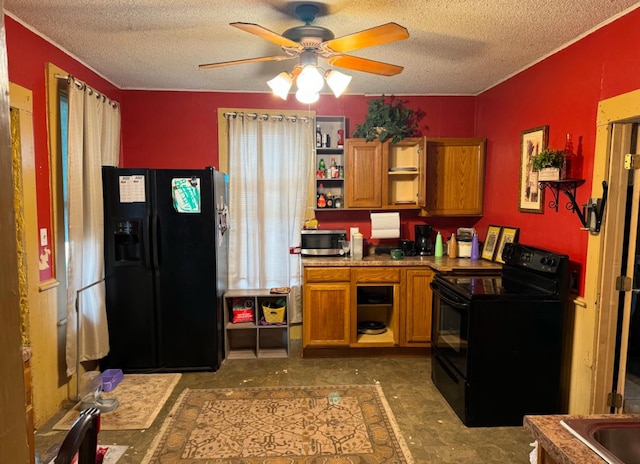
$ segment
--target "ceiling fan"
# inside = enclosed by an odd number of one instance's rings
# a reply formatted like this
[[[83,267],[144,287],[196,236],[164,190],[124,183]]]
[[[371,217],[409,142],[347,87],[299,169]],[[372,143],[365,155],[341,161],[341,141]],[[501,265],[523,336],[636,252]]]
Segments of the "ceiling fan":
[[[337,38],[329,29],[311,24],[320,10],[317,5],[311,4],[301,4],[295,8],[296,15],[306,24],[288,29],[281,35],[254,23],[235,22],[229,24],[280,46],[285,54],[198,65],[200,68],[207,69],[240,64],[270,61],[280,61],[299,58],[299,63],[291,73],[282,73],[268,83],[278,96],[285,99],[293,81],[297,81],[298,86],[297,99],[307,104],[317,100],[317,95],[323,84],[323,77],[337,96],[344,91],[351,77],[330,69],[322,77],[317,69],[318,57],[322,58],[331,66],[343,68],[386,76],[392,76],[401,73],[404,67],[346,54],[346,52],[406,39],[409,35],[407,29],[392,22]],[[335,90],[332,82],[341,89]]]

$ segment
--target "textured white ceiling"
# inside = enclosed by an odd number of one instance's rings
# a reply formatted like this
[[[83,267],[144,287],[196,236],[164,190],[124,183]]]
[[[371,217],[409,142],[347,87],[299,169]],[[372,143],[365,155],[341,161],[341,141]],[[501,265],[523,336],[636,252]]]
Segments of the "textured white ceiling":
[[[3,0],[6,12],[75,56],[120,88],[221,91],[269,91],[266,81],[282,71],[293,69],[296,60],[247,64],[206,70],[198,69],[198,64],[276,55],[282,51],[277,45],[230,26],[231,22],[256,23],[278,34],[301,23],[294,13],[294,7],[302,2],[255,0]],[[403,66],[405,70],[399,75],[388,77],[353,71],[344,71],[354,77],[346,93],[352,94],[441,95],[474,95],[494,85],[640,3],[632,0],[374,0],[328,0],[319,4],[323,11],[312,24],[329,28],[338,37],[392,21],[407,28],[411,37],[407,40],[358,50],[353,55]]]

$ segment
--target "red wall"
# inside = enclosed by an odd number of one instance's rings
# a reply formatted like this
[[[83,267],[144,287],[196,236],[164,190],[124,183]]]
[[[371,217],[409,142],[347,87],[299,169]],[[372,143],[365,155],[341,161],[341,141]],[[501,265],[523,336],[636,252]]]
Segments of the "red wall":
[[[113,100],[120,101],[121,91],[73,58],[29,30],[11,18],[5,15],[9,81],[32,91],[33,101],[34,136],[38,217],[38,228],[47,228],[48,236],[51,237],[51,198],[49,182],[50,177],[48,143],[48,133],[46,111],[46,64],[50,62],[81,80]],[[51,269],[40,272],[40,279],[45,280],[53,277]]]
[[[477,134],[488,137],[484,216],[477,226],[482,239],[489,224],[496,224],[520,227],[520,242],[568,253],[580,276],[580,295],[584,286],[582,268],[586,260],[588,232],[580,230],[581,225],[577,216],[564,209],[566,197],[562,195],[558,213],[545,205],[542,214],[522,213],[518,211],[520,144],[521,131],[544,125],[549,125],[549,146],[563,150],[567,132],[571,133],[575,148],[582,157],[582,171],[580,176],[588,181],[576,191],[577,201],[581,205],[590,197],[602,197],[601,179],[591,187],[596,127],[597,107],[600,100],[640,88],[640,53],[635,45],[640,24],[640,8],[632,12],[482,94],[477,99]],[[547,192],[546,201],[551,197]]]
[[[252,108],[299,111],[301,115],[308,114],[309,106],[298,103],[292,94],[286,102],[268,93],[244,93],[145,91],[125,91],[123,95],[123,113],[122,130],[124,157],[123,162],[125,167],[182,168],[199,168],[210,165],[218,166],[218,153],[217,114],[218,108]],[[423,135],[433,137],[456,136],[472,136],[474,132],[474,97],[407,97],[409,108],[424,110],[426,114],[420,125]],[[322,95],[318,103],[310,108],[320,115],[343,115],[347,118],[349,134],[359,124],[363,122],[367,110],[366,97],[348,95],[337,99],[331,95]]]

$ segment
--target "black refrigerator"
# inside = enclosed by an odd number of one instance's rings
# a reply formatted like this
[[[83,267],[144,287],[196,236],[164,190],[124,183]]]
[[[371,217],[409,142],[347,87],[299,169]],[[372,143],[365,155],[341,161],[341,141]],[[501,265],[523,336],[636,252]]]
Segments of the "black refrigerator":
[[[103,167],[106,308],[111,352],[102,360],[101,368],[121,369],[126,372],[181,371],[218,370],[224,356],[223,297],[227,280],[227,189],[226,175],[212,168],[200,170],[179,169],[175,170]]]

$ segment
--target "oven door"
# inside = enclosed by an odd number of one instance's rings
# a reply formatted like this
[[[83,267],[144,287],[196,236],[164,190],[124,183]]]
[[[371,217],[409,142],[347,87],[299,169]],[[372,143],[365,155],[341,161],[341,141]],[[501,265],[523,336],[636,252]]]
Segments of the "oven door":
[[[433,312],[432,335],[432,347],[457,370],[462,377],[467,378],[467,366],[468,346],[470,301],[434,280],[431,286],[433,290]]]

